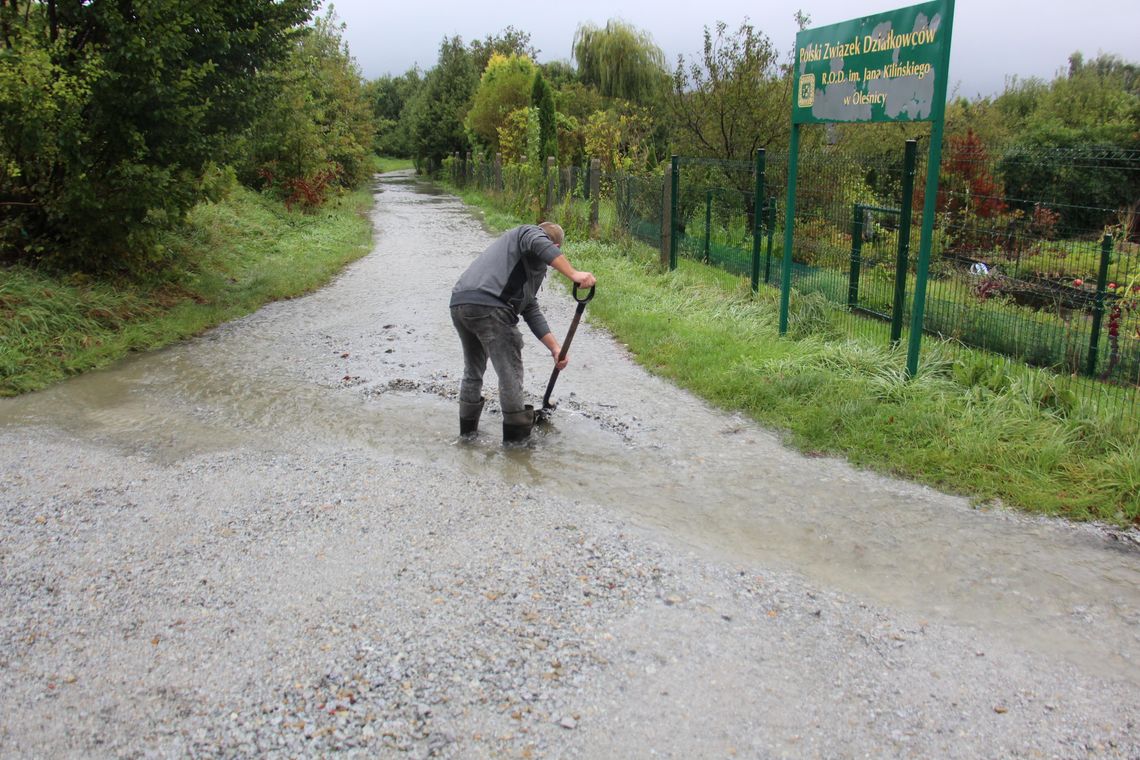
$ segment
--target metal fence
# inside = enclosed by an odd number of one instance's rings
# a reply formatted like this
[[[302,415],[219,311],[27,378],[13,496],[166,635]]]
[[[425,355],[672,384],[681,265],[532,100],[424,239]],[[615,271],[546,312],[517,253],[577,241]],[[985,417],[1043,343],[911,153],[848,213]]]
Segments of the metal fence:
[[[1042,151],[985,150],[974,141],[949,139],[944,149],[922,333],[976,352],[970,360],[981,367],[1003,360],[1011,373],[1024,366],[1046,371],[1058,399],[1134,420],[1140,404],[1140,153],[1106,149]],[[596,167],[510,166],[453,157],[444,167],[456,184],[479,187],[524,216],[542,217],[559,204],[558,219],[587,228],[620,230],[662,250],[662,257],[676,267],[679,257],[699,261],[750,278],[754,289],[781,286],[788,156],[769,153],[749,162],[675,156],[664,177],[603,173]],[[815,329],[895,344],[909,339],[926,169],[923,152],[900,142],[897,153],[873,160],[825,145],[800,152],[790,283],[799,303],[825,304],[829,318],[815,321]],[[994,382],[1009,382],[1011,374],[996,373]]]
[[[1140,153],[1105,149],[1046,151],[1004,150],[991,155],[970,140],[952,141],[945,147],[922,329],[924,334],[1051,373],[1054,389],[1108,414],[1135,417],[1140,405],[1140,228]],[[900,143],[897,156],[874,161],[826,146],[800,154],[790,282],[797,297],[827,304],[832,315],[821,328],[896,344],[909,338],[926,170],[922,153]],[[676,157],[673,162],[672,228],[675,255],[700,260],[746,276],[760,267],[753,286],[780,285],[784,215],[770,213],[786,192],[786,157],[769,155],[759,164]],[[762,170],[765,198],[758,219],[750,186]]]

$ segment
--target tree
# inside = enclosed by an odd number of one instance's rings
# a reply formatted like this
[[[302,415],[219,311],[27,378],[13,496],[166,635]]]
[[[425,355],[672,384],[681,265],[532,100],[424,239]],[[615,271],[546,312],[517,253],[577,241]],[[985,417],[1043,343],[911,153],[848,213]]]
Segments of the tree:
[[[1118,209],[1140,202],[1140,178],[1128,167],[1130,152],[1140,149],[1140,95],[1130,91],[1138,66],[1104,55],[1087,64],[1079,54],[1072,55],[1068,73],[1055,78],[1047,87],[1034,88],[1035,99],[1023,98],[1024,120],[1003,155],[998,170],[1010,195],[1020,201],[1013,204],[1028,212],[1028,200],[1046,199],[1055,204],[1063,226],[1071,230],[1094,230],[1114,219]]]
[[[1124,91],[1134,95],[1140,96],[1140,64],[1123,60],[1117,56],[1103,53],[1086,63],[1082,54],[1078,51],[1073,53],[1069,59],[1069,78],[1075,78],[1086,72],[1093,72],[1097,77],[1117,80]]]
[[[558,155],[557,142],[557,123],[553,92],[542,75],[539,71],[535,76],[531,98],[531,105],[538,110],[539,130],[539,152],[538,157],[542,162],[548,157]]]
[[[504,164],[517,164],[522,163],[527,154],[529,139],[529,126],[531,122],[531,107],[522,107],[511,112],[504,120],[498,131],[499,148]],[[533,120],[537,126],[537,116]]]
[[[418,68],[412,68],[400,76],[383,76],[366,84],[366,91],[372,108],[376,134],[373,147],[378,154],[403,157],[410,157],[414,153],[409,120],[406,116],[406,109],[423,85],[423,77]]]
[[[496,53],[491,56],[481,77],[470,108],[464,120],[464,124],[473,141],[483,145],[491,155],[499,149],[498,130],[512,111],[529,106],[537,69],[529,59],[522,56]]]
[[[664,55],[649,34],[619,20],[610,20],[603,29],[588,23],[579,26],[574,35],[573,50],[581,82],[595,86],[603,96],[623,99],[643,104],[652,102],[667,88],[668,76],[665,68]]]
[[[239,176],[249,184],[268,185],[282,192],[289,203],[297,202],[307,206],[319,205],[334,186],[354,187],[366,177],[369,169],[366,159],[372,148],[373,116],[359,70],[342,42],[342,29],[331,10],[297,39],[290,57],[261,73],[268,81],[265,91],[269,94],[246,138]]]
[[[605,99],[592,87],[588,87],[579,82],[572,82],[558,89],[555,94],[556,112],[572,116],[580,122],[586,122],[594,112],[605,109]]]
[[[730,159],[748,160],[759,147],[772,148],[784,143],[789,133],[788,107],[790,90],[790,71],[778,64],[776,50],[766,35],[757,31],[745,20],[735,33],[728,33],[726,23],[717,22],[714,33],[705,27],[703,57],[688,64],[680,56],[673,78],[673,87],[668,103],[668,112],[673,118],[675,144],[679,152]]]
[[[574,117],[558,112],[556,116],[557,124],[557,144],[558,148],[557,157],[559,166],[577,166],[582,165],[585,159],[585,135],[580,122]]]
[[[483,72],[494,54],[506,56],[524,57],[532,61],[536,60],[539,51],[530,43],[530,33],[515,29],[512,25],[507,27],[496,35],[489,35],[483,40],[475,40],[469,45],[474,66],[477,73]]]
[[[598,158],[605,172],[644,170],[649,160],[648,147],[648,138],[653,128],[651,120],[646,110],[627,102],[619,102],[609,109],[596,112],[590,117],[584,128],[585,154],[591,158]]]
[[[541,65],[540,67],[543,74],[551,88],[557,91],[564,87],[578,82],[577,72],[569,61],[563,60],[555,60]]]
[[[228,159],[232,137],[246,127],[256,110],[257,73],[287,55],[293,39],[311,15],[315,0],[153,0],[149,2],[49,2],[9,0],[0,6],[0,206],[5,207],[0,226],[0,251],[22,261],[48,261],[62,267],[85,269],[143,265],[158,259],[155,234],[178,223],[206,191],[199,180],[207,163]]]
[[[437,65],[425,76],[425,83],[410,106],[410,117],[416,157],[436,165],[455,151],[465,152],[470,146],[464,128],[463,121],[478,83],[478,76],[471,55],[464,46],[461,37],[444,38],[441,44]]]

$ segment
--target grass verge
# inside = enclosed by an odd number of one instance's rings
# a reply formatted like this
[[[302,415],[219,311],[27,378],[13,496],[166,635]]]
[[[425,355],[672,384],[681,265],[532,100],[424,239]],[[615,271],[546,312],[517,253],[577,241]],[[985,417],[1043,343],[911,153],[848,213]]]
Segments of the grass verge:
[[[83,275],[55,276],[24,267],[0,268],[0,319],[5,326],[0,336],[0,396],[10,396],[42,388],[65,377],[111,363],[129,352],[162,346],[250,312],[269,301],[298,296],[324,284],[347,263],[368,252],[372,227],[363,212],[373,203],[370,191],[364,189],[331,201],[314,213],[286,210],[280,202],[237,186],[223,202],[202,204],[192,211],[186,227],[163,240],[167,261],[160,277],[102,280]]]
[[[380,173],[401,170],[413,169],[414,165],[412,159],[407,159],[382,156],[373,156],[373,172]]]
[[[571,237],[564,249],[576,266],[596,273],[600,286],[589,313],[629,348],[641,364],[721,407],[742,411],[761,423],[787,431],[787,442],[810,454],[837,454],[863,466],[969,496],[979,506],[996,499],[1027,511],[1120,525],[1140,525],[1140,443],[1135,420],[1106,419],[1080,404],[1057,404],[1058,393],[1047,372],[1010,368],[1001,382],[979,381],[978,366],[990,367],[993,360],[977,352],[927,344],[919,377],[907,379],[905,352],[838,337],[818,338],[820,323],[830,319],[820,299],[794,298],[789,339],[778,337],[776,291],[752,294],[747,280],[683,259],[675,272],[661,273],[655,250],[627,240],[575,242]],[[460,192],[465,201],[482,209],[488,226],[499,231],[522,222],[478,193]]]

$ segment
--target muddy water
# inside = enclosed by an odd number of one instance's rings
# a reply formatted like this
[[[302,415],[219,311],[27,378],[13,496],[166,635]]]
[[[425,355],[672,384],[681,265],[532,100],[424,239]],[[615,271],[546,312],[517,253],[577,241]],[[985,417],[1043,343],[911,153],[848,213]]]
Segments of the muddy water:
[[[182,345],[136,357],[38,394],[0,403],[0,429],[42,428],[164,461],[245,447],[293,451],[334,446],[377,449],[519,484],[532,484],[607,506],[624,517],[662,529],[699,556],[726,556],[744,566],[793,569],[822,584],[929,619],[976,626],[1047,654],[1061,656],[1087,670],[1140,683],[1140,552],[1091,528],[971,509],[963,499],[853,469],[838,460],[808,458],[782,448],[776,436],[742,419],[717,411],[641,371],[607,335],[583,323],[554,395],[561,402],[552,425],[539,431],[531,447],[505,451],[499,444],[492,372],[482,438],[470,445],[456,441],[456,395],[461,364],[446,305],[450,284],[491,238],[459,202],[403,174],[378,179],[375,250],[318,293],[272,306]],[[527,341],[527,386],[539,397],[545,388],[551,361],[536,341]],[[558,334],[569,324],[574,305],[561,289],[548,287],[542,297],[548,318]]]

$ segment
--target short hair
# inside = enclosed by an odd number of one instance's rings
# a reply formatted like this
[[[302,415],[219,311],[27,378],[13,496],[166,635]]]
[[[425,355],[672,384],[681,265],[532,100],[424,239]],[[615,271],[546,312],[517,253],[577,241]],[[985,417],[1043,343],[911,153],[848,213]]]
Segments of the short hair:
[[[561,226],[555,223],[544,221],[538,225],[550,238],[555,245],[561,246],[564,240],[564,232]]]

